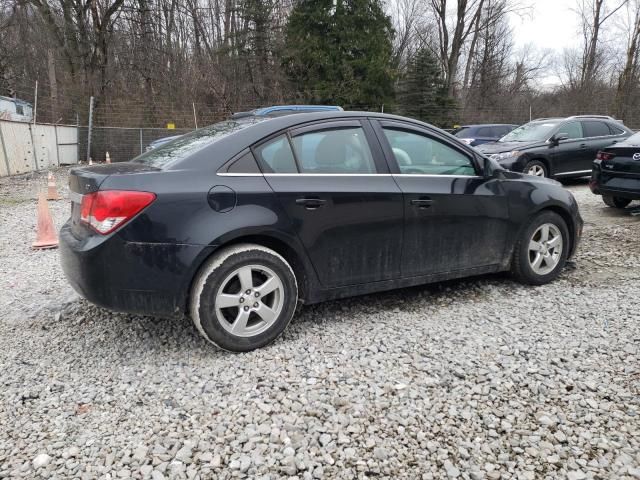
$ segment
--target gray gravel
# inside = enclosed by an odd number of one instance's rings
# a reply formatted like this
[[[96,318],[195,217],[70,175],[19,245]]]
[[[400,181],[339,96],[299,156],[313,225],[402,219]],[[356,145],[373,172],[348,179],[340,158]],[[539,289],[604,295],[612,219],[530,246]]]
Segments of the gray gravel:
[[[0,180],[0,478],[283,478],[381,478],[540,479],[640,478],[640,217],[604,208],[599,198],[590,194],[584,180],[567,185],[577,196],[586,222],[584,238],[573,269],[567,269],[557,282],[543,287],[524,287],[501,275],[367,296],[304,308],[281,339],[270,346],[248,354],[224,354],[203,341],[188,320],[173,321],[113,313],[91,305],[76,296],[63,279],[56,250],[32,252],[37,188],[47,184],[44,174]],[[50,203],[58,228],[69,213],[68,200]],[[58,170],[58,185],[66,185],[66,170]]]

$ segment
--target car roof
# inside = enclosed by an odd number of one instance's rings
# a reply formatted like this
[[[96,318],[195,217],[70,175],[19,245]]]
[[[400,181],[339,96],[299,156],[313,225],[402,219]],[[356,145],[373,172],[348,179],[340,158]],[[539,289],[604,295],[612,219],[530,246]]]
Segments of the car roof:
[[[456,139],[451,135],[429,124],[414,119],[382,113],[357,111],[333,111],[329,112],[317,112],[297,113],[284,116],[264,117],[258,121],[256,117],[240,118],[236,122],[251,121],[252,125],[221,138],[194,155],[190,160],[186,156],[184,160],[202,166],[210,165],[211,161],[210,149],[215,149],[216,157],[227,160],[246,150],[246,148],[280,131],[318,121],[335,121],[362,118],[373,118],[381,120],[395,120],[420,126],[447,137]],[[168,165],[169,169],[179,169],[183,165],[181,161]]]
[[[273,106],[261,108],[255,110],[252,112],[256,115],[267,115],[278,112],[287,111],[301,112],[308,111],[343,111],[342,107],[338,106],[322,105],[279,105],[277,106]]]
[[[458,128],[469,128],[484,127],[505,126],[518,126],[518,124],[506,123],[489,123],[485,124],[473,124],[463,125]]]

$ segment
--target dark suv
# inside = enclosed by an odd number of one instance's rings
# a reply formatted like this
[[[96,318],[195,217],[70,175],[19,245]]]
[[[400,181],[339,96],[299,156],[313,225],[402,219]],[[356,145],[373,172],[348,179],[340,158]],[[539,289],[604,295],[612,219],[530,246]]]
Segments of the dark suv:
[[[593,115],[591,116],[574,116],[566,118],[547,118],[537,119],[517,128],[496,142],[478,146],[478,150],[499,162],[502,166],[511,170],[537,176],[566,178],[584,176],[590,174],[593,161],[598,151],[627,138],[634,133],[613,117]]]

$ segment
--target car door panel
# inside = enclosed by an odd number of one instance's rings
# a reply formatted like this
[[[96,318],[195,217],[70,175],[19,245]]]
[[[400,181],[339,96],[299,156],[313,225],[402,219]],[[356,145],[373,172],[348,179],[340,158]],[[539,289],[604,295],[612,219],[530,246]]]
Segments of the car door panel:
[[[404,175],[393,175],[405,195],[405,209],[404,248],[402,262],[402,276],[428,275],[502,263],[505,250],[505,240],[508,230],[508,206],[499,181],[473,177],[459,177]],[[429,198],[431,202],[427,209],[415,204],[415,200]]]
[[[394,177],[403,193],[405,217],[402,262],[402,277],[437,274],[503,263],[509,224],[508,203],[499,180],[482,178],[475,171],[473,154],[463,151],[435,133],[409,124],[385,121],[376,123],[376,130]],[[396,139],[386,136],[389,130],[399,131],[425,138],[433,142],[428,155],[437,148],[445,156],[455,151],[456,163],[461,158],[468,158],[471,170],[459,167],[451,170],[457,174],[441,174],[436,167],[435,174],[416,174],[418,163],[414,154],[420,150],[411,146],[421,139],[405,140],[406,147]],[[404,166],[397,164],[392,140],[395,144],[395,150],[401,149],[412,150],[413,155],[412,165]],[[437,165],[446,162],[434,155],[432,160]]]
[[[369,124],[350,121],[326,123],[304,127],[290,133],[299,171],[317,173],[298,173],[294,174],[264,173],[266,178],[292,222],[294,231],[304,246],[322,285],[329,288],[394,279],[400,277],[400,267],[404,210],[402,193],[387,170],[378,174],[386,165],[376,141],[371,144],[370,140],[375,138]],[[336,141],[354,141],[354,131],[358,131],[358,141],[362,143],[364,137],[371,154],[366,167],[357,165],[351,156],[363,145],[352,143],[336,150]],[[327,156],[345,155],[342,163]]]

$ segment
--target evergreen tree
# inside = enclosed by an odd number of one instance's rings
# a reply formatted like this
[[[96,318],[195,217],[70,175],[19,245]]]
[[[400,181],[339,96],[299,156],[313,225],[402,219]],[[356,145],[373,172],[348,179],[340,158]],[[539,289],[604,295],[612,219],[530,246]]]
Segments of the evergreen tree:
[[[455,101],[447,95],[447,91],[438,61],[431,51],[426,48],[422,48],[416,52],[408,62],[406,73],[399,83],[396,104],[398,113],[443,127],[450,127],[456,115],[456,108]]]
[[[293,9],[286,30],[286,47],[283,61],[285,69],[295,88],[304,99],[316,103],[333,103],[351,107],[376,109],[392,98],[394,77],[391,65],[393,32],[390,19],[384,13],[380,0],[300,0]]]

